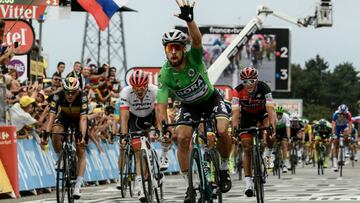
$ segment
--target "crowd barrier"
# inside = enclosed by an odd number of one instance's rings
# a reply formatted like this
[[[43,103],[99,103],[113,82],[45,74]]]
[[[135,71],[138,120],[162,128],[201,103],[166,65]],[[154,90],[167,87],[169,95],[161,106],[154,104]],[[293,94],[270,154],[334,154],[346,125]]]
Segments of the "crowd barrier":
[[[2,179],[0,182],[0,194],[2,190],[8,192],[10,192],[9,186],[16,194],[16,190],[20,191],[29,191],[44,188],[53,188],[56,184],[56,173],[55,168],[57,157],[51,142],[49,142],[49,148],[44,152],[34,139],[28,140],[17,140],[17,155],[18,163],[17,171],[18,183],[11,182],[11,186],[6,180],[8,176],[11,181],[10,176],[5,164],[4,165],[6,172],[3,172],[0,163],[0,172]],[[114,180],[118,178],[118,167],[119,145],[117,141],[113,144],[101,143],[104,153],[100,153],[95,144],[89,141],[86,152],[86,169],[84,177],[84,181],[88,182],[105,181]],[[173,145],[168,152],[169,164],[170,164],[167,172],[172,173],[179,172],[179,167],[177,159],[177,149],[175,145]],[[152,144],[160,158],[161,152],[161,145],[156,142]],[[6,159],[13,159],[12,156],[1,156],[0,161],[3,163],[9,161]]]

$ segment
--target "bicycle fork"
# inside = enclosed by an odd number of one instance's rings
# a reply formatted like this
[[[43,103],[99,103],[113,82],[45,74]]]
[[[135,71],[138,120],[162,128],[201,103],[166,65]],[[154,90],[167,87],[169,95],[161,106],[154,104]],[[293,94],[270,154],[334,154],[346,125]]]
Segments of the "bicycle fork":
[[[149,147],[150,144],[147,139],[148,138],[142,137],[140,138],[141,142],[141,150],[144,150],[147,158],[146,161],[147,162],[146,164],[149,168],[150,174],[147,174],[147,177],[151,179],[152,190],[153,189],[158,187],[158,183],[155,179],[154,181],[155,178],[153,178],[155,173],[154,169],[154,165],[153,158],[154,160],[154,155],[151,149],[149,149],[150,145]]]

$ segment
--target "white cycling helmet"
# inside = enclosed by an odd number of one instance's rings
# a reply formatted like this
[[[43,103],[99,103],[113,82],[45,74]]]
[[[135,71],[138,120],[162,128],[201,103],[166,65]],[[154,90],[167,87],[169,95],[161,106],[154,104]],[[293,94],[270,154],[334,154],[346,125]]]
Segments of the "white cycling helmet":
[[[164,34],[162,38],[162,42],[164,46],[169,43],[179,43],[185,45],[186,45],[187,41],[187,37],[186,36],[182,31],[176,29],[172,29],[168,32],[164,33]]]
[[[80,83],[78,79],[74,77],[69,77],[65,79],[63,85],[64,83],[64,87],[65,91],[74,91],[79,90]]]

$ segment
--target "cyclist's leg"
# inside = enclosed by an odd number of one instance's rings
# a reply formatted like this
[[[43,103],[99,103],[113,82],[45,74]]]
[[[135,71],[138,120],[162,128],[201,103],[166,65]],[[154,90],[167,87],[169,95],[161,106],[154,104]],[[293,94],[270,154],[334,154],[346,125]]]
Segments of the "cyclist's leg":
[[[325,161],[324,166],[326,169],[329,165],[330,159],[331,145],[330,140],[330,136],[327,136],[327,138],[326,136],[324,140],[323,138],[323,142],[325,146],[325,152],[324,157],[325,155]]]
[[[177,153],[180,169],[183,175],[184,180],[187,187],[188,188],[188,171],[190,147],[191,139],[193,130],[191,126],[180,125],[175,128],[176,140],[178,147]],[[199,113],[188,106],[181,104],[181,108],[179,109],[179,113],[178,117],[177,122],[190,121],[191,119],[194,120],[199,120],[200,118]],[[187,189],[184,202],[185,201],[186,202],[190,201],[189,191]]]
[[[76,143],[76,154],[78,159],[77,162],[77,178],[74,191],[74,197],[76,198],[80,198],[81,194],[80,189],[82,184],[85,171],[86,167],[86,146],[88,142],[89,138],[89,137],[86,131],[85,142],[86,143],[79,144],[81,143]],[[79,136],[74,140],[81,140],[81,136],[82,136],[80,129],[83,126],[76,125],[76,132],[80,132],[75,134],[75,135]],[[69,122],[74,124],[75,123],[80,121],[78,120],[72,120],[74,121],[69,120]],[[88,118],[82,117],[79,118],[82,119],[86,119]]]
[[[217,124],[216,128],[219,135],[217,149],[221,157],[220,172],[220,188],[221,192],[225,193],[230,190],[232,185],[230,176],[229,171],[228,162],[229,158],[232,148],[232,139],[230,135],[228,130],[229,126],[229,113],[227,110],[225,103],[220,95],[216,90],[213,95],[203,107],[203,111],[208,115],[205,116],[209,116],[214,113],[216,117]]]
[[[271,134],[266,131],[263,131],[263,136],[261,137],[264,142],[265,148],[263,155],[264,160],[265,158],[265,163],[267,168],[273,168],[274,166],[275,155],[273,153],[273,148],[276,138],[276,137],[271,135]],[[265,110],[258,115],[258,121],[260,121],[260,127],[266,127],[270,126],[270,121],[267,114]]]
[[[162,147],[162,153],[160,157],[160,167],[161,171],[166,171],[169,166],[168,156],[168,152],[170,148],[172,143],[172,139],[167,137],[165,137],[162,139],[157,140],[159,141]],[[156,126],[157,123],[155,115],[155,109],[151,115],[151,122],[153,126]],[[174,131],[170,133],[174,134]]]
[[[243,146],[243,154],[244,152],[243,158],[243,162],[245,185],[245,193],[247,197],[252,197],[254,193],[253,190],[254,189],[252,177],[251,155],[252,154],[251,149],[252,151],[252,138],[251,134],[243,134],[239,137],[241,137],[241,141]],[[241,112],[240,121],[240,127],[243,128],[247,128],[251,127],[256,126],[257,122],[256,115],[250,114],[245,112]]]
[[[134,151],[136,162],[136,168],[135,187],[135,191],[137,194],[139,200],[141,200],[141,201],[145,199],[145,197],[142,184],[141,169],[141,140],[138,136],[138,138],[132,138],[131,143]],[[131,132],[143,130],[144,130],[150,127],[144,123],[152,123],[153,114],[148,115],[150,116],[142,117],[138,117],[134,114],[130,112],[129,114],[128,127],[128,131]],[[144,171],[145,173],[146,175],[146,171]],[[126,158],[125,156],[124,159]]]
[[[333,140],[334,147],[333,150],[333,170],[336,171],[337,171],[338,165],[338,158],[339,144],[340,132],[340,128],[338,127],[336,127],[335,132],[335,136]]]
[[[281,143],[282,153],[282,159],[284,164],[283,169],[284,172],[287,172],[288,168],[290,168],[290,165],[288,153],[289,141],[287,137],[283,135]]]
[[[60,133],[63,133],[65,129],[66,124],[65,119],[62,114],[59,114],[57,118],[56,118],[52,127],[52,133],[55,133],[53,134],[52,135],[52,140],[54,149],[58,157],[62,149],[62,141],[63,135]],[[58,134],[59,133],[61,134]]]

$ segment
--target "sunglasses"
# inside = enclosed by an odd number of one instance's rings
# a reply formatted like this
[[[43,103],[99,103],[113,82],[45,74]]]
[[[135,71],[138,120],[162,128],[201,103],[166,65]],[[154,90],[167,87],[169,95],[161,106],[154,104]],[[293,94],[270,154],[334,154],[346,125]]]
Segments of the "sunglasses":
[[[133,89],[136,91],[143,91],[147,89],[147,86],[135,87],[134,85]]]
[[[60,81],[62,80],[58,78],[54,78],[55,81]]]
[[[168,53],[172,53],[173,50],[178,51],[184,50],[183,49],[184,46],[180,44],[169,43],[171,44],[167,44],[165,47],[165,51]]]
[[[74,95],[78,92],[76,91],[65,91],[65,94],[71,96],[69,95]]]
[[[243,80],[243,84],[245,85],[249,85],[254,84],[257,82],[257,79],[246,79],[248,80]]]

